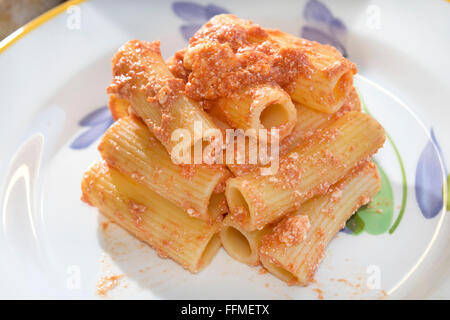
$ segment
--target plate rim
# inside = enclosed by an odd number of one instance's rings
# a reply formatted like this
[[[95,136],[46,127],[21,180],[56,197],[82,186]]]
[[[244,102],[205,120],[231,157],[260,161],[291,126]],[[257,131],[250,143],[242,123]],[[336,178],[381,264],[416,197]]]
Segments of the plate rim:
[[[87,0],[69,0],[46,12],[31,21],[18,29],[1,41],[0,42],[0,55],[16,42],[24,36],[37,28],[68,10],[71,6],[81,4]],[[441,219],[444,217],[446,212],[445,207],[445,200],[442,205],[444,206]],[[443,160],[439,157],[442,166]],[[444,198],[448,195],[444,192]],[[444,176],[444,187],[446,181]],[[429,135],[428,131],[425,132]],[[413,112],[414,116],[416,114]],[[422,121],[419,122],[422,123]]]
[[[27,34],[36,29],[53,18],[59,15],[65,11],[72,6],[80,4],[87,0],[69,0],[43,13],[29,22],[22,26],[0,41],[0,55],[20,39]]]

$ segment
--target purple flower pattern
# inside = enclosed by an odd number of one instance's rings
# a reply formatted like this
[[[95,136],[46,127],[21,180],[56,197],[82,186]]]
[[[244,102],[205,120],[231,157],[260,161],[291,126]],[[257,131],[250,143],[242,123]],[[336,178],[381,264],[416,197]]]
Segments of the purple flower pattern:
[[[333,16],[331,12],[324,4],[317,0],[309,0],[303,11],[303,15],[306,21],[306,25],[303,26],[301,30],[301,36],[306,39],[316,41],[323,44],[328,44],[337,48],[342,53],[344,57],[348,56],[347,51],[343,44],[347,35],[347,29],[344,23],[339,19]]]
[[[193,2],[176,2],[172,4],[172,9],[175,14],[180,18],[186,22],[180,27],[180,31],[184,39],[188,41],[201,26],[214,16],[220,14],[229,13],[229,11],[219,6],[213,4],[203,5],[197,4]]]
[[[430,136],[431,138],[425,146],[419,158],[416,169],[415,189],[416,200],[424,217],[428,219],[435,218],[441,210],[443,206],[443,177],[448,175],[447,170],[441,149],[438,143],[433,129],[431,129]],[[444,163],[444,167],[441,166],[441,161]]]
[[[87,127],[88,129],[79,135],[70,145],[70,149],[84,149],[88,147],[104,133],[114,121],[113,121],[108,107],[104,106],[99,108],[88,114],[80,120],[78,124],[83,127]]]

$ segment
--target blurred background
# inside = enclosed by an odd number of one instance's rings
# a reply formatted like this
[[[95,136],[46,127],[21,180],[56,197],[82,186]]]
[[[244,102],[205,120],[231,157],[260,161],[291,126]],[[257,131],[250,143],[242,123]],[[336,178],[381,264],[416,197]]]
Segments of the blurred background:
[[[20,27],[41,14],[65,1],[63,0],[0,0],[0,40],[1,40]]]

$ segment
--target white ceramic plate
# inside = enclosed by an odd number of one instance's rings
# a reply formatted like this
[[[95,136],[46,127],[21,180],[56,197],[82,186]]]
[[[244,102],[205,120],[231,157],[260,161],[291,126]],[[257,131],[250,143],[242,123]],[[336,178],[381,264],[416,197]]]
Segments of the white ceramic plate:
[[[449,255],[450,222],[443,206],[446,171],[444,158],[450,159],[450,112],[448,97],[450,90],[449,60],[450,4],[444,0],[424,1],[258,1],[257,9],[252,1],[199,1],[192,2],[91,0],[71,2],[43,17],[0,43],[1,140],[0,177],[3,182],[0,227],[0,298],[97,298],[96,286],[104,275],[123,275],[118,286],[106,294],[113,298],[241,298],[293,299],[308,298],[450,298]],[[290,287],[267,274],[259,274],[259,268],[250,268],[234,261],[222,250],[206,270],[194,276],[169,260],[162,260],[151,250],[114,225],[105,223],[96,211],[80,201],[80,183],[83,172],[99,155],[96,149],[97,139],[112,122],[105,107],[107,100],[105,90],[111,78],[110,59],[117,48],[128,39],[161,40],[163,55],[167,57],[176,50],[186,45],[186,38],[213,14],[231,12],[265,26],[335,45],[359,66],[359,75],[356,82],[370,113],[382,123],[391,138],[375,159],[385,172],[384,197],[391,197],[379,218],[364,212],[352,220],[353,235],[342,231],[331,244],[312,284],[307,288]]]

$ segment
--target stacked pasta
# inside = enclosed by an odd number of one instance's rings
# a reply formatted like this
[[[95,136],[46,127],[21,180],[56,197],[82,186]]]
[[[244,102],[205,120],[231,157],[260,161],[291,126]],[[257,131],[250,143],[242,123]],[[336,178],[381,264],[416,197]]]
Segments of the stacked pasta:
[[[160,54],[159,42],[129,41],[120,48],[112,60],[113,80],[108,89],[110,96],[109,106],[115,122],[106,132],[99,146],[103,160],[95,164],[86,172],[82,182],[82,199],[91,205],[98,207],[101,213],[156,249],[161,256],[171,258],[192,272],[198,272],[209,263],[222,245],[233,258],[249,265],[261,264],[271,273],[290,284],[306,285],[312,278],[328,243],[357,209],[371,200],[381,188],[377,169],[370,159],[385,142],[384,129],[373,118],[360,112],[359,98],[353,86],[353,77],[357,70],[355,65],[343,57],[335,48],[298,38],[276,30],[269,30],[231,15],[217,15],[205,24],[191,39],[188,47],[178,52],[165,62]],[[205,150],[214,142],[196,134],[195,128],[200,123],[203,130],[250,129],[276,129],[280,138],[278,170],[271,175],[263,174],[264,163],[237,162],[221,161],[214,163],[181,164],[173,154],[180,146],[173,138],[180,128],[195,138],[181,147],[183,155],[196,149]],[[265,142],[274,149],[275,139],[269,137]]]

